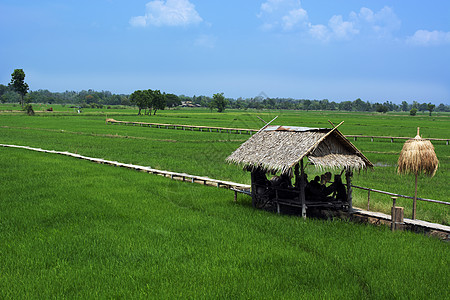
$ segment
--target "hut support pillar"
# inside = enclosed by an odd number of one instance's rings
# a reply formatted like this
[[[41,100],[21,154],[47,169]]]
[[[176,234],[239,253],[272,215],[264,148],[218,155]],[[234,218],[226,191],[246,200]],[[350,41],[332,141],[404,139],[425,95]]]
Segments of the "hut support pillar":
[[[255,177],[254,172],[251,172],[251,189],[252,205],[254,207],[256,207],[256,194]]]
[[[301,170],[300,179],[300,199],[302,207],[302,216],[305,220],[306,218],[306,212],[305,193],[305,184],[306,186],[305,180],[303,162],[303,158],[300,162],[300,172]],[[299,170],[299,165],[298,163],[295,167],[296,179],[296,181],[298,176]]]
[[[418,175],[419,174],[415,173],[415,193],[413,201],[412,217],[413,221],[416,217],[416,210],[417,194],[417,189],[418,179]]]
[[[351,211],[352,211],[352,190],[351,181],[352,175],[353,175],[351,170],[350,169],[346,169],[346,174],[345,172],[347,187],[347,194],[348,210]]]

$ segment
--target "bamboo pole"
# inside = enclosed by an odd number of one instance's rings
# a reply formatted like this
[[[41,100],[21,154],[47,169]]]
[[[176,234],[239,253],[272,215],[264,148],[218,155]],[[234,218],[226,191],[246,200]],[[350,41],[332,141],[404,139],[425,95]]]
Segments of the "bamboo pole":
[[[396,201],[397,197],[391,197],[392,201],[393,199],[393,204],[391,210],[391,230],[394,231],[395,231],[396,227]]]
[[[415,176],[415,193],[413,201],[412,220],[413,218],[413,221],[416,217],[416,210],[417,194],[418,179],[418,175],[416,171]]]
[[[306,212],[305,193],[305,187],[306,185],[305,180],[305,176],[303,164],[303,157],[300,161],[300,168],[301,172],[300,179],[300,197],[302,208],[302,216],[305,220],[306,218]]]

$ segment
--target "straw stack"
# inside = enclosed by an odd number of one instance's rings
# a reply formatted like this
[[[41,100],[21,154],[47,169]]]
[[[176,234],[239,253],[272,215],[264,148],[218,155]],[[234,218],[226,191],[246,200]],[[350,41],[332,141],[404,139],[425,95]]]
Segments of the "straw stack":
[[[398,174],[415,174],[415,195],[413,205],[413,219],[415,219],[416,210],[417,188],[417,178],[419,174],[424,174],[431,177],[435,175],[439,162],[435,153],[434,147],[430,141],[420,137],[419,130],[421,128],[418,128],[416,137],[406,141],[403,147],[398,160]]]
[[[407,140],[404,145],[400,154],[398,161],[398,174],[419,174],[423,173],[431,177],[435,175],[439,162],[435,153],[434,147],[430,141],[420,137],[418,127],[418,133],[416,137],[412,139]]]

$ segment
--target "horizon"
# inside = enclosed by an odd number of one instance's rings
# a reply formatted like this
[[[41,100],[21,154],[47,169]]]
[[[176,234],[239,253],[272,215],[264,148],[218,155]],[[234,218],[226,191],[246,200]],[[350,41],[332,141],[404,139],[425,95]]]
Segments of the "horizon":
[[[54,92],[90,90],[109,91],[115,94],[129,94],[138,89],[157,89],[163,92],[189,96],[200,95],[210,96],[223,92],[226,98],[254,98],[263,91],[271,98],[284,98],[318,100],[326,99],[337,103],[359,99],[372,103],[389,101],[399,105],[402,101],[450,105],[450,24],[448,17],[450,2],[442,0],[430,2],[415,0],[406,2],[399,0],[370,1],[278,0],[213,2],[202,0],[169,0],[137,1],[104,0],[93,2],[84,0],[64,3],[52,0],[39,3],[29,0],[2,0],[0,4],[0,20],[2,45],[0,55],[9,59],[0,61],[0,83],[9,84],[14,69],[23,69],[31,91],[48,90]]]

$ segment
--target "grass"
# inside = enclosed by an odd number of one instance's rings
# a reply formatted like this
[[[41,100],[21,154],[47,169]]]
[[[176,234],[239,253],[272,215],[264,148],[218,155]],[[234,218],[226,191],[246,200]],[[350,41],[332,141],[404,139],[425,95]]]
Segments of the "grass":
[[[344,134],[412,136],[416,135],[416,126],[420,126],[423,137],[446,138],[450,137],[450,128],[447,114],[431,117],[424,115],[413,117],[403,114],[385,114],[334,112],[264,111],[230,111],[220,114],[203,109],[180,109],[182,110],[159,111],[156,116],[136,116],[136,110],[95,110],[81,114],[65,113],[42,113],[35,117],[28,117],[21,114],[0,113],[1,142],[64,151],[76,152],[84,155],[138,164],[155,168],[198,175],[250,184],[250,175],[239,168],[225,163],[225,158],[250,136],[244,135],[182,131],[114,125],[105,126],[106,114],[120,120],[251,128],[259,128],[262,124],[256,116],[271,120],[274,116],[280,115],[275,124],[304,125],[315,127],[329,127],[328,119],[337,123],[346,120],[340,128]],[[399,176],[396,172],[397,159],[403,145],[403,141],[374,140],[361,138],[353,142],[376,166],[374,170],[355,175],[353,183],[357,185],[412,196],[414,192],[414,178],[410,176]],[[448,183],[450,179],[450,148],[443,142],[433,142],[441,164],[434,178],[419,177],[419,197],[439,200],[448,201]],[[450,217],[448,206],[427,203],[418,201],[417,218],[449,225]],[[371,193],[371,207],[376,210],[390,213],[391,200],[389,196]],[[367,192],[354,190],[354,205],[363,208],[367,207]],[[405,206],[405,217],[411,217],[412,201],[401,199],[399,205]],[[312,176],[321,173],[308,166],[307,172]]]
[[[240,197],[237,204],[232,202],[233,194],[228,191],[180,182],[139,172],[81,161],[72,158],[17,149],[0,148],[0,179],[2,183],[0,207],[0,263],[2,270],[0,277],[0,298],[192,298],[284,298],[290,299],[357,298],[379,299],[394,298],[413,298],[444,299],[448,296],[447,287],[449,280],[448,266],[450,262],[447,244],[436,239],[407,232],[390,232],[388,228],[354,224],[343,221],[306,220],[272,214],[252,209],[248,197]]]

